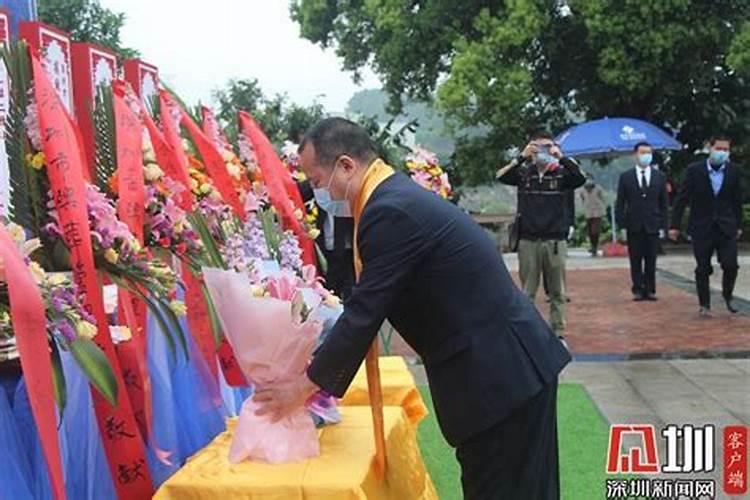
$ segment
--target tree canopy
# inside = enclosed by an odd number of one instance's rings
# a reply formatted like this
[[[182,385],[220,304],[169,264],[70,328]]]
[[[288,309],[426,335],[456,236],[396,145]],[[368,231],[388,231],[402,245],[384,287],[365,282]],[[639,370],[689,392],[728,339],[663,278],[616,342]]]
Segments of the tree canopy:
[[[70,33],[74,41],[97,43],[115,52],[119,56],[125,58],[138,57],[138,51],[122,46],[120,39],[120,32],[125,22],[125,15],[103,7],[98,2],[87,0],[38,0],[38,14],[41,21],[55,26]]]
[[[714,132],[730,133],[737,141],[735,156],[747,158],[750,129],[750,26],[750,0],[503,0],[428,0],[294,0],[291,5],[291,17],[300,24],[302,36],[322,46],[334,48],[346,70],[357,72],[370,64],[382,80],[390,97],[391,111],[400,111],[403,98],[434,99],[456,129],[479,126],[488,132],[478,137],[459,136],[456,158],[468,182],[488,180],[510,147],[522,144],[529,130],[542,127],[558,132],[574,121],[610,116],[629,116],[645,119],[673,131],[688,148],[675,163],[682,163]]]
[[[217,104],[217,116],[224,126],[230,141],[235,141],[237,134],[237,120],[236,115],[239,110],[244,110],[252,114],[271,141],[277,145],[281,145],[285,141],[299,142],[305,131],[325,116],[322,104],[315,102],[306,106],[290,103],[286,94],[277,94],[271,98],[264,94],[257,79],[232,79],[221,89],[214,91],[213,96]]]

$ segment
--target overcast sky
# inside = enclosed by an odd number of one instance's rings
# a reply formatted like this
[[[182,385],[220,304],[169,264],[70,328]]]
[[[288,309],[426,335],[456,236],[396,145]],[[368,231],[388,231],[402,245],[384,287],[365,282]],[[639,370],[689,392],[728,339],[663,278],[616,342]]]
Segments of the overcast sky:
[[[223,86],[229,78],[257,78],[266,94],[287,93],[294,102],[307,105],[317,98],[330,111],[343,111],[349,98],[359,89],[379,87],[378,78],[370,71],[365,72],[362,87],[355,86],[350,74],[342,71],[340,62],[332,50],[326,51],[299,37],[299,26],[290,19],[287,0],[212,0],[208,2],[193,0],[100,0],[100,4],[115,11],[124,12],[127,17],[121,38],[124,45],[139,50],[144,60],[157,66],[163,79],[189,103],[210,102],[212,90]]]

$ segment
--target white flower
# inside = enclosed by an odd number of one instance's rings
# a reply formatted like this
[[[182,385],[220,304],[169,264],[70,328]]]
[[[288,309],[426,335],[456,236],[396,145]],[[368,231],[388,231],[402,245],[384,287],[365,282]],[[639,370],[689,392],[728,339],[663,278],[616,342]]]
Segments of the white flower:
[[[240,167],[233,163],[227,163],[226,166],[228,173],[234,178],[238,178],[241,176],[241,172]]]
[[[38,284],[43,283],[46,279],[46,274],[42,267],[36,262],[32,261],[28,267],[34,279]]]
[[[222,158],[225,163],[231,162],[232,161],[234,157],[234,153],[230,150],[224,149],[222,152]]]
[[[144,175],[147,181],[151,182],[159,180],[164,174],[162,170],[157,163],[148,163],[144,168]]]
[[[23,243],[22,248],[22,252],[25,257],[30,255],[42,246],[40,240],[37,238],[33,238]]]

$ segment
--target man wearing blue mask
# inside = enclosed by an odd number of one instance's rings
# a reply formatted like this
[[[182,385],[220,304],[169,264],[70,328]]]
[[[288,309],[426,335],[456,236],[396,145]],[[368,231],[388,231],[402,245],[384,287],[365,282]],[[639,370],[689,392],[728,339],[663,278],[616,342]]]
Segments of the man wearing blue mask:
[[[668,219],[668,204],[666,186],[666,177],[658,170],[652,167],[653,151],[651,145],[645,142],[639,142],[634,148],[635,167],[622,173],[619,180],[615,212],[617,225],[626,231],[632,286],[631,290],[636,301],[656,301],[656,263],[658,251],[659,238],[664,236]]]
[[[466,213],[387,165],[380,157],[368,133],[356,123],[340,118],[328,118],[313,126],[300,145],[300,165],[314,188],[327,190],[327,197],[348,203],[355,222],[355,265],[357,282],[343,312],[306,371],[298,379],[259,388],[252,398],[262,407],[259,411],[277,421],[303,405],[310,395],[321,389],[337,397],[343,396],[376,337],[379,328],[386,318],[423,360],[439,425],[447,441],[457,448],[465,499],[559,499],[559,476],[556,419],[557,375],[570,360],[570,355],[529,300],[515,285],[494,242]]]
[[[519,274],[524,291],[533,300],[543,278],[550,301],[550,324],[560,338],[564,338],[565,320],[564,314],[565,296],[564,284],[565,262],[567,254],[567,240],[572,217],[568,204],[573,195],[572,191],[585,183],[585,177],[574,160],[565,156],[548,132],[542,131],[532,135],[531,140],[519,156],[497,173],[500,182],[517,187],[517,209]]]
[[[711,313],[709,278],[712,273],[711,259],[715,251],[723,272],[722,281],[722,294],[728,310],[732,313],[738,312],[732,301],[734,288],[739,268],[738,264],[737,243],[742,233],[742,193],[740,167],[729,160],[731,143],[727,136],[715,136],[710,141],[710,151],[708,159],[691,164],[685,171],[683,181],[676,197],[670,233],[670,239],[677,240],[680,234],[679,230],[685,208],[690,207],[688,233],[692,238],[692,244],[696,263],[695,276],[701,316],[709,317]]]
[[[299,183],[299,189],[305,203],[314,200],[318,208],[318,216],[316,222],[320,235],[316,241],[327,264],[321,272],[325,279],[326,286],[344,301],[348,298],[354,283],[353,254],[353,240],[354,224],[348,204],[340,201],[331,199],[328,188],[314,189],[309,181]]]

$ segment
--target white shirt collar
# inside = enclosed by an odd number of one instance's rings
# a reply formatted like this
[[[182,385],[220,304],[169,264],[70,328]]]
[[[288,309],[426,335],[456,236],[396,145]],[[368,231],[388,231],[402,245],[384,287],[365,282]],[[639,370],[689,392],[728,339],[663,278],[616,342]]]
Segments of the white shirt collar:
[[[715,170],[712,165],[711,166],[709,159],[708,161],[707,159],[706,164],[709,174],[713,173],[724,172],[726,168],[727,162],[723,163],[718,170]]]

